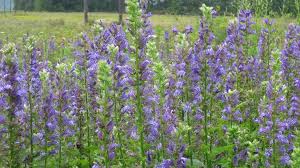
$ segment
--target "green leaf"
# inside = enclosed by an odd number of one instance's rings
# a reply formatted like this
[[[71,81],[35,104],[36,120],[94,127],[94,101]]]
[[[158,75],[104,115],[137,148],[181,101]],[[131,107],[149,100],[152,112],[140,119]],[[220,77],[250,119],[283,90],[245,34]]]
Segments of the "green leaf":
[[[205,167],[204,163],[202,161],[195,159],[193,159],[193,166],[191,164],[191,159],[187,159],[186,164],[187,162],[187,167],[194,167],[196,168]]]
[[[236,109],[241,109],[248,105],[248,102],[243,102],[241,103],[236,106]]]
[[[221,153],[229,151],[233,149],[234,145],[228,145],[226,146],[217,147],[213,148],[213,149],[211,153],[209,153],[209,157],[212,159],[217,155]]]

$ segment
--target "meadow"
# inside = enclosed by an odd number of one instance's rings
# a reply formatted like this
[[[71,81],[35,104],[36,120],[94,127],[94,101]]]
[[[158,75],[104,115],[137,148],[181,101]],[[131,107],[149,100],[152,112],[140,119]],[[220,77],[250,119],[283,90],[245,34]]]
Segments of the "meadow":
[[[90,25],[85,25],[83,22],[83,14],[78,12],[70,13],[48,12],[30,12],[18,11],[15,13],[0,13],[0,39],[10,39],[10,41],[15,41],[19,38],[22,38],[24,34],[37,35],[45,39],[54,36],[60,40],[63,38],[74,38],[80,33],[88,30],[95,20],[101,19],[105,24],[110,24],[118,21],[118,14],[116,13],[93,12],[89,13],[90,21]],[[179,29],[184,29],[186,25],[191,25],[194,29],[198,29],[199,25],[199,16],[171,15],[158,15],[154,14],[150,19],[153,24],[155,30],[159,32],[161,31],[170,30],[175,26]],[[230,20],[234,19],[234,16],[220,16],[214,20],[216,26],[212,27],[212,28],[221,41],[226,37],[226,29]],[[281,36],[284,36],[285,31],[287,28],[289,23],[297,23],[297,18],[287,17],[283,17],[271,18],[277,21],[274,24],[277,28]],[[257,17],[252,19],[258,24],[254,27],[259,30],[263,24],[263,18]],[[198,35],[195,31],[194,36]],[[124,18],[126,18],[125,14]]]
[[[24,167],[65,168],[69,167],[88,168],[132,168],[242,168],[247,167],[300,168],[300,28],[295,18],[284,17],[276,18],[257,18],[251,10],[242,10],[235,16],[218,16],[213,8],[203,5],[199,16],[152,15],[147,13],[146,5],[139,4],[137,0],[128,0],[124,26],[116,24],[117,14],[109,13],[90,13],[90,23],[86,25],[82,24],[82,13],[45,13],[23,12],[1,15],[0,20],[0,54],[0,167],[20,168]]]

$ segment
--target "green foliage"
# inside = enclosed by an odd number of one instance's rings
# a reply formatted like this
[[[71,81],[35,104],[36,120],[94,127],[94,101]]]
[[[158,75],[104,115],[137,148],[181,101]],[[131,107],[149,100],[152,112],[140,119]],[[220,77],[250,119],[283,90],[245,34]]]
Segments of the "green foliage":
[[[202,13],[203,17],[205,18],[207,23],[210,25],[212,24],[212,17],[213,17],[212,15],[213,7],[209,7],[204,4],[201,4],[203,5],[199,8]]]
[[[300,133],[298,130],[296,133],[297,136],[298,134],[297,138],[298,137],[295,142],[295,148],[292,154],[292,168],[299,168],[300,166],[300,135],[299,137]]]
[[[178,123],[173,135],[166,135],[165,139],[169,136],[175,136],[178,144],[182,141],[187,144],[187,149],[183,156],[191,159],[187,160],[188,167],[213,167],[212,164],[216,167],[233,167],[232,158],[243,149],[247,149],[247,160],[240,161],[248,167],[254,167],[259,162],[264,163],[264,157],[261,149],[264,138],[260,138],[257,133],[256,124],[248,119],[242,123],[230,123],[224,120],[219,120],[220,116],[220,112],[223,107],[223,103],[213,99],[215,95],[204,90],[205,95],[203,108],[205,112],[205,127],[203,128],[206,140],[199,146],[199,150],[193,150],[196,145],[194,145],[199,136],[191,134],[194,130],[196,123],[188,112]],[[167,78],[170,73],[160,56],[159,41],[156,43],[156,36],[151,36],[152,39],[147,42],[146,50],[141,50],[140,38],[142,37],[141,32],[143,25],[141,18],[142,13],[139,7],[138,0],[128,1],[128,15],[129,26],[127,30],[131,35],[132,41],[128,44],[133,45],[128,53],[131,57],[136,66],[133,70],[135,75],[136,96],[135,105],[137,109],[134,117],[140,135],[145,129],[143,122],[144,117],[143,113],[142,96],[138,91],[140,86],[147,81],[141,81],[141,75],[140,64],[141,58],[138,53],[143,52],[151,59],[150,65],[154,73],[153,81],[155,90],[161,97],[165,97],[165,90],[168,86]],[[99,119],[104,122],[109,121],[109,102],[113,96],[111,88],[114,83],[112,64],[107,61],[98,61],[97,88],[99,92],[99,104],[104,107],[99,115]],[[65,167],[70,167],[74,165],[82,165],[78,167],[90,167],[87,157],[91,157],[95,162],[100,163],[106,162],[106,167],[110,167],[107,151],[108,147],[104,146],[104,150],[99,150],[98,140],[92,140],[90,144],[83,141],[84,150],[80,153],[72,148],[65,152],[69,156],[76,156],[77,159],[68,156],[66,162],[70,165],[65,165]],[[137,154],[124,159],[128,165],[134,166],[138,167],[139,162],[144,162],[142,167],[145,167],[146,156],[144,150],[151,149],[151,145],[141,137],[138,142],[129,140],[125,142],[129,150],[129,155],[133,149]],[[252,87],[238,88],[231,89],[226,96],[231,97],[240,93],[242,99],[232,107],[233,111],[246,111],[249,107],[253,106],[253,97],[258,94]],[[188,57],[185,50],[190,48],[193,41],[187,33],[180,33],[169,38],[175,38],[174,46],[179,50],[184,58]],[[271,80],[276,82],[280,80],[279,75],[281,67],[280,60],[280,54],[279,49],[272,51],[272,56],[273,60],[272,69],[274,73]],[[214,29],[219,29],[226,26],[227,22],[226,17],[222,18],[220,25],[212,21],[212,8],[204,5],[200,9],[204,15],[203,19],[216,25]],[[258,41],[257,34],[252,36],[247,34],[245,40],[247,43],[244,49],[247,56],[254,56],[258,49],[252,45]],[[30,52],[38,42],[34,36],[30,36],[25,40],[25,50]],[[55,65],[59,76],[64,76],[65,72],[71,70],[70,64],[60,63]],[[116,54],[121,50],[118,46],[112,45],[108,45],[108,56],[115,61]],[[11,43],[3,47],[0,53],[9,54],[15,53],[16,45]],[[48,71],[42,69],[40,76],[44,87],[47,88],[47,81],[51,77]],[[294,167],[299,167],[299,144],[296,144],[296,148],[293,154],[293,163]],[[92,33],[97,34],[103,30],[98,21],[97,22],[92,28]],[[91,113],[88,103],[90,99],[89,94],[86,90],[85,101],[86,114]],[[110,138],[110,132],[105,132],[105,125],[100,127],[106,135],[103,145],[109,144]],[[254,8],[251,3],[248,1],[240,4],[240,8]],[[50,156],[48,167],[56,167],[55,158]],[[72,54],[70,47],[64,45],[63,49],[63,53],[68,55]],[[81,80],[79,83],[83,90],[87,88],[87,84],[85,80]],[[92,126],[88,117],[94,116],[87,116],[87,127],[83,131],[90,130]],[[119,127],[114,127],[111,135],[116,135],[117,132],[122,133]],[[280,84],[275,83],[275,92],[279,92],[282,86]],[[52,56],[57,57],[62,56],[60,49]],[[163,36],[163,29],[157,29],[159,36]],[[261,98],[267,104],[269,100],[265,97],[256,96]],[[182,96],[183,101],[190,100],[189,96]],[[205,77],[210,67],[205,67],[204,71]],[[160,99],[159,106],[163,107],[164,100]],[[127,167],[118,163],[114,167]],[[95,137],[87,135],[87,141]],[[202,138],[203,135],[201,131],[196,133]],[[124,123],[129,116],[124,114]],[[76,67],[75,72],[77,76],[80,73]],[[258,7],[257,11],[265,8],[265,6]],[[209,108],[205,103],[209,101],[211,106]],[[202,154],[205,154],[206,161],[203,161]],[[256,114],[249,114],[252,115],[250,119],[254,119]],[[262,82],[264,89],[268,83]],[[164,127],[164,122],[160,120],[162,127]],[[46,148],[46,151],[50,151],[52,147]],[[210,65],[205,60],[204,65]],[[188,77],[183,80],[189,82]],[[76,155],[85,155],[80,158]],[[164,140],[161,140],[164,148]],[[182,109],[180,104],[178,109]],[[207,80],[206,77],[201,81]],[[163,132],[160,132],[163,138]],[[204,86],[207,87],[206,81]],[[52,61],[55,63],[60,61]],[[86,72],[85,68],[82,72]],[[100,154],[104,153],[104,157]]]
[[[45,3],[44,0],[35,0],[33,6],[36,11],[42,11],[43,9],[43,4]]]
[[[255,0],[254,6],[255,12],[257,16],[264,16],[269,15],[269,11],[271,11],[271,7],[273,0]]]
[[[13,43],[9,43],[5,45],[4,45],[2,49],[1,48],[0,53],[3,53],[5,55],[10,55],[11,54],[12,55],[16,53],[16,45]]]
[[[131,33],[133,36],[133,38],[137,38],[135,36],[138,31],[141,27],[142,25],[142,21],[140,20],[142,13],[139,7],[139,5],[138,0],[129,0],[131,1],[126,1],[127,5],[127,10],[126,10],[128,14],[129,25]]]
[[[103,61],[99,61],[98,65],[99,65],[98,77],[100,84],[101,82],[100,88],[104,90],[106,90],[111,86],[112,80],[110,74],[111,69],[109,65],[108,66],[107,62]],[[108,95],[105,95],[102,97],[106,96]]]
[[[247,10],[251,9],[252,5],[251,0],[244,0],[242,1],[238,0],[234,0],[234,5],[236,9],[237,13],[239,10],[245,9],[249,9]]]
[[[296,13],[299,18],[300,16],[300,0],[295,0],[295,4],[296,12],[298,13]]]

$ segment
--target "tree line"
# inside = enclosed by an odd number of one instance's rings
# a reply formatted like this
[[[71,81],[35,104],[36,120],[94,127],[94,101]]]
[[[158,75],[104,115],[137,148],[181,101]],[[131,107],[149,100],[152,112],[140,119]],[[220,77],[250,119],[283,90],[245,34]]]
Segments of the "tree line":
[[[149,9],[155,13],[182,14],[199,14],[199,7],[204,3],[215,8],[220,14],[235,14],[242,8],[248,8],[252,10],[259,15],[272,15],[270,16],[283,15],[288,14],[296,16],[300,13],[300,0],[236,0],[149,0]],[[83,11],[83,0],[14,0],[16,10],[39,11],[65,11],[69,12],[74,11]],[[119,0],[88,0],[89,11],[96,11],[115,12],[119,10],[118,3],[119,5]]]
[[[57,11],[61,12],[62,11],[71,12],[82,11],[83,9],[83,0],[14,0],[15,4],[15,8],[16,10],[35,11],[53,11],[53,12]],[[117,11],[118,7],[118,0],[88,0],[89,11]]]

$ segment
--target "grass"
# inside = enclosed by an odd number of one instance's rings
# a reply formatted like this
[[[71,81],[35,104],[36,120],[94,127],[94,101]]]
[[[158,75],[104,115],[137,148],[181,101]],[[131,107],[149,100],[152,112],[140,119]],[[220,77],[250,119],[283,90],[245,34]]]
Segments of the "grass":
[[[0,33],[0,39],[7,39],[10,41],[15,41],[20,39],[23,35],[28,33],[30,34],[37,35],[48,38],[54,36],[58,39],[64,38],[69,38],[76,37],[77,34],[83,31],[85,31],[91,26],[87,25],[87,26],[83,24],[83,14],[78,12],[76,13],[61,13],[57,12],[53,13],[47,12],[26,12],[21,11],[14,13],[0,13]],[[175,26],[180,29],[183,29],[185,25],[192,25],[196,30],[199,22],[198,16],[189,16],[167,15],[154,15],[151,19],[153,24],[158,31],[171,30],[173,26]],[[216,36],[222,39],[226,36],[226,28],[230,19],[234,19],[231,17],[217,17],[216,22],[214,29]],[[97,19],[101,19],[108,24],[117,21],[118,17],[118,13],[108,13],[99,12],[95,13],[89,13],[90,20],[90,24]],[[277,21],[275,25],[279,31],[281,35],[283,35],[289,23],[296,22],[296,20],[292,18],[286,17],[279,18],[273,18]],[[262,18],[256,18],[256,23],[262,23]]]

